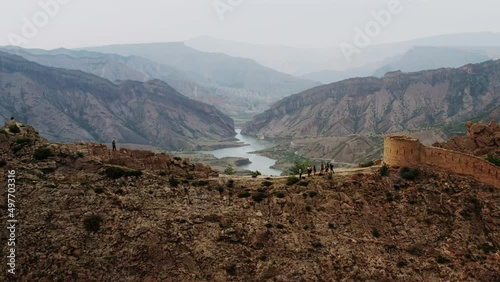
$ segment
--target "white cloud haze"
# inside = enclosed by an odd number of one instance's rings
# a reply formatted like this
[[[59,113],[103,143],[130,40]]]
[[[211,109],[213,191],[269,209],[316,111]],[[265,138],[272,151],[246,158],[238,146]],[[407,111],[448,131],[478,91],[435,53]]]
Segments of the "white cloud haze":
[[[372,12],[385,8],[390,0],[188,0],[98,0],[44,0],[24,1],[0,0],[0,45],[11,45],[13,34],[27,39],[23,47],[40,48],[77,47],[124,43],[175,41],[182,41],[195,37],[205,35],[231,40],[264,44],[280,44],[299,47],[327,47],[336,46],[343,42],[351,42],[356,27],[363,28],[372,18]],[[493,0],[400,0],[404,9],[371,43],[376,43],[400,41],[440,34],[468,32],[500,31],[500,17],[496,16],[500,8],[500,2]],[[39,13],[44,11],[42,3],[59,1],[58,11],[46,19]],[[33,23],[36,16],[41,27],[35,26],[38,32],[29,34],[31,38],[23,37],[26,21]]]

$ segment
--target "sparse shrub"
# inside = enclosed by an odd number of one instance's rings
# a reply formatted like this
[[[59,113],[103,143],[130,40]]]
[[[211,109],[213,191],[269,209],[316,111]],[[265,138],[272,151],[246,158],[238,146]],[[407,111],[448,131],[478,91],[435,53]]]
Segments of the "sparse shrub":
[[[124,195],[125,193],[123,189],[120,188],[114,192],[116,193],[114,194],[119,195]]]
[[[39,149],[35,150],[34,155],[33,154],[34,159],[39,160],[44,160],[50,157],[52,154],[51,150],[48,148],[37,148]]]
[[[379,238],[380,237],[380,233],[376,228],[372,228],[371,234],[372,232],[372,234],[375,238]]]
[[[5,166],[7,163],[5,160],[0,160],[0,168]]]
[[[417,204],[417,200],[414,198],[409,198],[408,201],[409,204],[413,205]]]
[[[299,182],[300,181],[298,177],[294,176],[289,176],[287,179],[287,185],[293,185]]]
[[[230,165],[229,165],[225,168],[224,173],[224,174],[229,175],[233,175],[235,172],[234,168]]]
[[[270,181],[264,181],[263,183],[262,181],[262,186],[267,187],[269,187],[273,185],[274,184]]]
[[[167,176],[167,173],[164,171],[162,171],[158,174],[161,176]]]
[[[186,180],[188,180],[189,181],[194,180],[194,176],[190,174],[188,176],[187,174]]]
[[[486,160],[490,162],[496,166],[500,166],[500,157],[495,155],[496,154],[491,153],[488,153],[487,156]]]
[[[261,174],[257,169],[256,171],[252,173],[252,177],[255,178],[261,175]]]
[[[9,131],[12,133],[19,133],[21,132],[19,127],[15,124],[9,126]]]
[[[361,163],[358,165],[360,168],[364,168],[373,166],[375,164],[373,160],[363,163]]]
[[[277,198],[284,198],[285,197],[285,193],[281,192],[277,192],[276,195]]]
[[[276,228],[279,229],[283,229],[286,227],[282,224],[278,223],[277,225],[276,223]]]
[[[21,144],[23,145],[31,143],[31,139],[29,138],[18,138],[16,141],[17,144]]]
[[[387,192],[386,195],[386,199],[389,203],[390,202],[394,201],[394,194],[390,192]]]
[[[0,134],[3,134],[7,132],[3,129],[0,129]]]
[[[451,262],[452,261],[448,258],[444,256],[440,255],[436,258],[436,262],[440,264],[446,264]]]
[[[484,253],[495,253],[497,250],[495,246],[489,244],[489,243],[485,243],[481,245],[481,249],[482,249]]]
[[[229,179],[226,184],[227,187],[229,188],[233,188],[234,186],[235,181],[233,179]]]
[[[97,194],[101,194],[105,191],[104,190],[102,187],[98,187],[94,189],[94,192]]]
[[[390,169],[388,165],[386,164],[384,164],[380,167],[379,172],[380,176],[384,177],[389,176],[390,172]]]
[[[78,158],[83,158],[85,155],[83,152],[79,151],[76,153],[76,154]]]
[[[12,147],[12,151],[15,155],[16,154],[23,149],[25,145],[23,144],[19,144]]]
[[[177,157],[172,158],[177,161],[181,161],[183,159],[181,157],[175,156]]]
[[[100,229],[102,221],[102,217],[98,215],[94,214],[86,216],[83,222],[84,227],[87,232],[98,232]]]
[[[222,194],[224,191],[224,187],[221,185],[220,184],[217,188],[217,191]]]
[[[267,195],[265,193],[259,192],[255,194],[252,197],[253,200],[258,203],[262,202],[266,197],[267,199]]]
[[[311,197],[312,198],[317,196],[319,194],[315,191],[309,191],[308,193],[309,197]]]
[[[330,180],[334,179],[333,178],[333,174],[334,173],[330,172],[329,171],[327,179]]]
[[[405,179],[408,180],[414,180],[419,176],[420,172],[421,171],[417,168],[402,167],[400,170],[400,176]]]
[[[245,190],[246,191],[243,191],[238,194],[238,198],[247,198],[251,196],[250,192]]]
[[[317,248],[322,248],[323,246],[323,244],[321,242],[317,241],[311,243],[314,248],[319,249]]]
[[[297,184],[300,186],[307,187],[309,184],[309,182],[305,181],[301,181]]]
[[[328,228],[330,229],[334,229],[335,228],[335,224],[331,223],[328,223]]]
[[[138,177],[142,175],[142,171],[140,170],[130,170],[119,167],[107,167],[105,171],[105,173],[108,177],[112,179],[117,179],[126,176],[134,176]]]
[[[265,227],[270,229],[271,227],[272,229],[273,225],[272,223],[267,223],[266,222]]]
[[[205,180],[200,180],[195,182],[194,181],[193,185],[199,187],[203,186],[207,186],[209,183],[209,181]]]
[[[305,208],[307,212],[311,212],[312,211],[312,207],[310,206],[306,206]]]
[[[407,250],[408,253],[415,256],[421,256],[423,254],[423,250],[421,246],[417,244],[413,244],[415,245],[411,245]]]
[[[236,266],[237,265],[233,264],[231,265],[227,267],[226,266],[226,271],[228,275],[233,276],[235,276],[237,272],[236,267]]]
[[[177,187],[180,183],[180,181],[173,177],[169,178],[169,185],[173,187]]]

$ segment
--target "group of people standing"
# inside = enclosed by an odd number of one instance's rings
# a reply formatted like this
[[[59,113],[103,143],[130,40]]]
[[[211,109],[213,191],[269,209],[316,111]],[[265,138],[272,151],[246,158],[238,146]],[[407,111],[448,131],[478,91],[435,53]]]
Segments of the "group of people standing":
[[[334,172],[333,168],[334,166],[333,160],[329,163],[327,163],[321,162],[320,169],[320,175],[323,175],[323,173],[327,173],[331,171],[333,174]],[[307,168],[307,173],[309,178],[312,174],[313,175],[315,176],[317,172],[316,165],[310,164]],[[302,169],[299,168],[299,178],[303,179],[302,178]]]

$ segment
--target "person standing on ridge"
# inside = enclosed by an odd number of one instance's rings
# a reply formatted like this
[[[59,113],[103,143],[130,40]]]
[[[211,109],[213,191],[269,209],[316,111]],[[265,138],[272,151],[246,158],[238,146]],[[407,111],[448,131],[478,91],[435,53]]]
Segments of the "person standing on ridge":
[[[314,165],[313,168],[313,174],[315,177],[316,174],[316,170],[317,172],[316,167],[316,165]]]
[[[117,151],[116,144],[116,142],[113,138],[112,145],[112,151]]]
[[[302,179],[302,172],[303,174],[302,168],[299,168],[298,172],[299,174],[299,179]]]

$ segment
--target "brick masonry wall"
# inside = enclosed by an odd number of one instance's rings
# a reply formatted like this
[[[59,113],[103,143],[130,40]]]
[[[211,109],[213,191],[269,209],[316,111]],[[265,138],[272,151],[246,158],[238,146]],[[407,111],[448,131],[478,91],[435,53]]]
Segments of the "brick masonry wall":
[[[394,166],[407,166],[409,167],[422,165],[426,165],[434,167],[454,173],[470,176],[481,182],[495,187],[500,189],[500,168],[480,158],[470,155],[440,148],[423,146],[417,139],[405,136],[386,136],[384,142],[384,162],[389,165]]]

